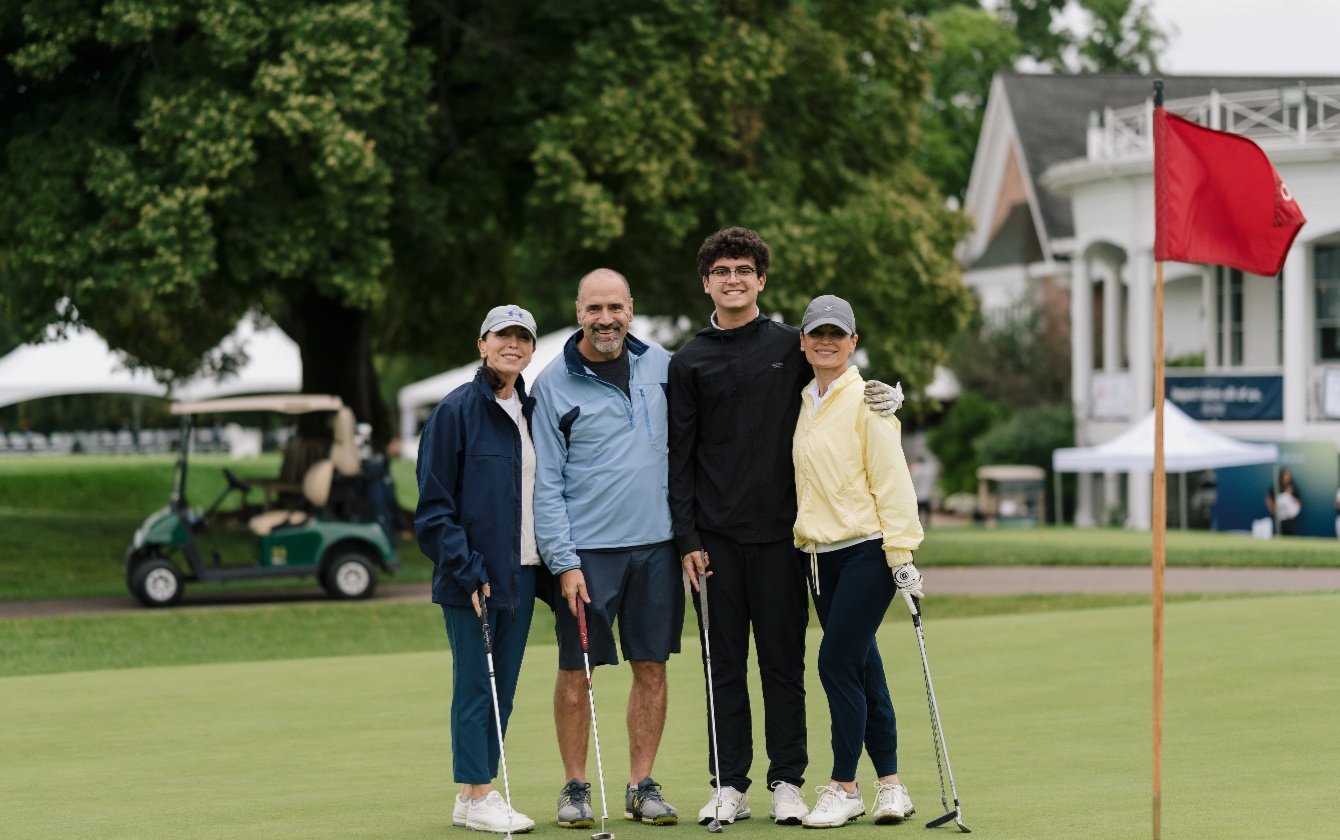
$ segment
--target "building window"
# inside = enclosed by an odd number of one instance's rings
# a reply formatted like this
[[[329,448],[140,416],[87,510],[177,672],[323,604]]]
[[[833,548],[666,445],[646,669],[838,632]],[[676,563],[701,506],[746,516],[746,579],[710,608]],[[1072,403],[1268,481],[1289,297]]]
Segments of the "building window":
[[[1317,245],[1314,251],[1316,354],[1319,361],[1340,361],[1340,245]]]
[[[1244,345],[1243,332],[1243,273],[1239,270],[1216,265],[1217,336],[1220,363],[1226,367],[1240,367],[1243,362]]]

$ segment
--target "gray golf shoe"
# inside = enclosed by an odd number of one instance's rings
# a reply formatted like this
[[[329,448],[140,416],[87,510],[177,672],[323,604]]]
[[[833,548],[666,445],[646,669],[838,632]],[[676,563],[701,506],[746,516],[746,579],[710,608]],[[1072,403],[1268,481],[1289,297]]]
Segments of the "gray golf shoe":
[[[648,777],[642,780],[635,786],[629,786],[626,792],[624,817],[628,820],[639,821],[648,825],[676,825],[678,821],[677,811],[662,798],[659,784]]]
[[[566,783],[558,798],[557,822],[561,828],[590,828],[594,826],[594,816],[591,804],[591,784],[573,779]]]

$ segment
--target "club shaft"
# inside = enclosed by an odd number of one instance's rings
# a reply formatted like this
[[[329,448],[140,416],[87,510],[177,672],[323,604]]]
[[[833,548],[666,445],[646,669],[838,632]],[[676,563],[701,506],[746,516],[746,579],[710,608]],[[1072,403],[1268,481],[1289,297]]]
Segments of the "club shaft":
[[[597,765],[598,779],[601,791],[602,809],[601,833],[605,833],[608,812],[597,719],[592,677],[589,655],[589,645],[584,602],[578,597],[577,604],[577,613],[584,664]]]
[[[499,749],[499,758],[504,784],[504,789],[508,810],[508,838],[512,833],[512,801],[510,795],[510,785],[505,756],[504,739],[493,654],[492,635],[488,617],[487,602],[481,602],[481,618],[483,638]]]
[[[714,763],[714,772],[716,784],[716,821],[719,825],[719,813],[721,785],[721,779],[715,711],[713,677],[710,644],[710,618],[706,579],[706,575],[700,575],[699,580],[700,605],[702,618],[705,667],[709,709],[709,725]]]
[[[961,810],[952,771],[952,766],[938,710],[931,673],[929,666],[920,614],[918,609],[913,617],[923,667],[937,755],[943,754],[945,769],[954,805],[954,812],[961,817]],[[949,806],[942,791],[942,801],[947,811]]]

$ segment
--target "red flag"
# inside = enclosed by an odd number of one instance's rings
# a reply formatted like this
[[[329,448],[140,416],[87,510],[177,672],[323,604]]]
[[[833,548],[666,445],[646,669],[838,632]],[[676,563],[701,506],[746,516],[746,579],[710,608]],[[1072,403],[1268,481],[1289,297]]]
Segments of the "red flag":
[[[1252,141],[1239,135],[1208,129],[1156,107],[1154,114],[1155,162],[1154,172],[1156,215],[1155,260],[1227,265],[1255,275],[1273,276],[1279,273],[1293,240],[1306,220],[1296,202],[1263,151]]]

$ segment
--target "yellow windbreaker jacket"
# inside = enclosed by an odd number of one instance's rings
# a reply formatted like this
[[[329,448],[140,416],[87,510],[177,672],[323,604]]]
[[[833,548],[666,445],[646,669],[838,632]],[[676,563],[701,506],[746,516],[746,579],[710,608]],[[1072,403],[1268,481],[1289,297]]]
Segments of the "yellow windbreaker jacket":
[[[910,471],[901,446],[901,423],[895,416],[881,417],[864,405],[864,381],[853,364],[831,386],[831,392],[814,413],[814,398],[807,387],[793,440],[793,460],[796,476],[798,514],[794,529],[795,546],[809,552],[816,545],[833,544],[882,534],[884,552],[891,567],[913,562],[911,551],[918,547],[923,538]]]

